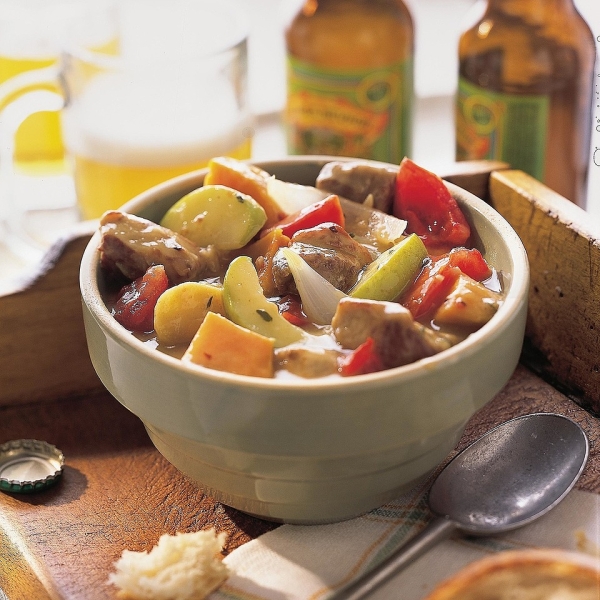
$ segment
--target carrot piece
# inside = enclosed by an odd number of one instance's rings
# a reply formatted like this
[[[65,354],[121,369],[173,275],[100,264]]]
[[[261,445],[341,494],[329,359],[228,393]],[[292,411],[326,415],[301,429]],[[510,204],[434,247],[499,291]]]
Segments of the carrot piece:
[[[255,243],[256,246],[263,243],[266,239],[268,243],[265,253],[258,256],[255,260],[259,281],[264,293],[267,297],[276,294],[273,272],[273,260],[276,253],[281,247],[286,247],[290,245],[290,238],[284,235],[280,229],[275,229],[266,236]],[[261,244],[260,248],[264,248]],[[252,254],[247,254],[252,257]]]
[[[267,214],[267,220],[264,227],[269,227],[284,218],[286,214],[268,192],[267,185],[271,175],[258,167],[230,157],[215,157],[209,161],[207,174],[204,181],[205,185],[214,184],[223,185],[249,195],[261,205]]]

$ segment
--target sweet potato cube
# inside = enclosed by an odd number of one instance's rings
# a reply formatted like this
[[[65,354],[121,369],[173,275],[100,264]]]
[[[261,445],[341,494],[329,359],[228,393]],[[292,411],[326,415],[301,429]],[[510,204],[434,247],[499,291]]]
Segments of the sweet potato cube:
[[[209,312],[185,353],[183,359],[212,369],[250,376],[271,378],[274,374],[273,360],[274,340],[239,326],[226,318],[214,312]]]
[[[230,157],[215,157],[209,161],[207,174],[204,181],[205,185],[214,184],[223,185],[249,195],[260,204],[265,211],[267,216],[265,227],[270,227],[284,218],[286,214],[268,192],[267,185],[271,175],[258,167]]]

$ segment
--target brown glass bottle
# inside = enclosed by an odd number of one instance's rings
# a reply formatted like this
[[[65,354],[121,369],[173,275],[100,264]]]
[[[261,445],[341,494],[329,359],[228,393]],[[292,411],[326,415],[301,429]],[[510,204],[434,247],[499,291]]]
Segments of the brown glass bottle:
[[[483,16],[461,36],[459,43],[459,85],[456,107],[456,160],[489,158],[507,161],[513,168],[524,170],[567,198],[584,208],[590,149],[595,48],[592,32],[570,0],[488,0]]]
[[[414,33],[411,15],[402,0],[307,0],[286,31],[288,66],[288,87],[286,117],[288,151],[292,154],[326,154],[362,157],[397,163],[406,155],[410,155],[413,94],[413,69]]]

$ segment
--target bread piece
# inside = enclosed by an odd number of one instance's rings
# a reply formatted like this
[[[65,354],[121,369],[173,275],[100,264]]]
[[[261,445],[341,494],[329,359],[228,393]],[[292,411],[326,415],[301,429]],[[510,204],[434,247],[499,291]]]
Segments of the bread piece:
[[[221,561],[220,553],[226,538],[226,533],[215,534],[213,529],[189,533],[178,533],[174,536],[166,534],[162,535],[150,552],[139,552],[124,550],[121,557],[115,564],[116,572],[110,574],[108,582],[119,588],[117,596],[124,600],[201,600],[223,583],[229,574],[228,567]]]
[[[424,600],[600,600],[600,559],[586,554],[555,549],[531,549],[501,552],[479,560],[467,566],[435,588]]]

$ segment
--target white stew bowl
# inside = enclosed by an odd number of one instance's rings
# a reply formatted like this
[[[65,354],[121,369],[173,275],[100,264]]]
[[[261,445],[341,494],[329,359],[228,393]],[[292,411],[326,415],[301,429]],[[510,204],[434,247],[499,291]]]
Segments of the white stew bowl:
[[[380,372],[346,378],[293,380],[253,378],[192,366],[147,346],[115,321],[102,298],[106,283],[99,265],[99,233],[94,234],[82,258],[80,279],[85,327],[92,364],[109,393],[142,420],[154,445],[171,463],[217,501],[265,519],[298,524],[334,522],[362,514],[391,500],[432,471],[455,447],[469,418],[503,389],[518,363],[525,330],[529,276],[527,256],[520,240],[508,223],[488,204],[454,185],[447,184],[475,231],[475,243],[489,263],[500,272],[504,288],[503,304],[486,325],[452,348],[412,364]],[[205,171],[198,171],[169,181],[142,194],[125,205],[122,209],[157,222],[174,202],[203,183]],[[334,157],[291,157],[282,160],[255,164],[285,181],[313,185],[322,166]]]

